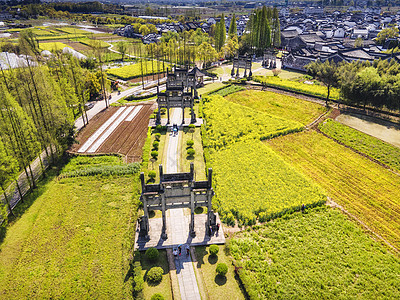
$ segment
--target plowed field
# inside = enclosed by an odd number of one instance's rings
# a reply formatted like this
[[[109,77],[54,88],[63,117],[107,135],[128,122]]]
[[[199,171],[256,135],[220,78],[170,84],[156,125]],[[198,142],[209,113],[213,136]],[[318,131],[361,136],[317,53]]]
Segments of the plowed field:
[[[94,153],[99,154],[119,153],[120,154],[125,155],[127,163],[132,162],[140,161],[142,154],[142,149],[145,142],[150,115],[155,108],[151,104],[140,104],[141,108],[132,120],[128,121],[126,117],[109,135],[104,138],[105,130],[96,141],[100,139],[104,139],[104,142],[98,147]],[[79,144],[75,144],[72,148],[72,152],[76,153],[85,142],[117,111],[117,107],[111,107],[109,108],[92,119],[89,123],[79,134],[77,138]]]

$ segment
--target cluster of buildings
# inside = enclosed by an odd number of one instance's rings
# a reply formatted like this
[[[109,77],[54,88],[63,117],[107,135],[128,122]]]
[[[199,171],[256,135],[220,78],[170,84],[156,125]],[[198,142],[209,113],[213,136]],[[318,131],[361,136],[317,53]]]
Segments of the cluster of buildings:
[[[396,14],[382,13],[380,8],[374,7],[370,8],[350,7],[346,12],[338,11],[328,13],[321,7],[306,7],[292,14],[287,7],[280,8],[281,32],[281,48],[287,51],[282,62],[283,68],[289,68],[304,71],[307,64],[316,60],[324,61],[328,59],[336,62],[357,60],[364,61],[372,61],[376,59],[400,59],[400,55],[383,53],[383,51],[395,45],[400,44],[397,39],[388,39],[384,45],[376,45],[375,40],[382,29],[400,23],[400,11]],[[118,29],[114,32],[125,37],[141,38],[144,43],[155,43],[161,38],[162,34],[170,31],[178,32],[200,29],[205,32],[210,32],[211,27],[220,21],[220,17],[211,17],[202,22],[166,23],[156,25],[158,32],[144,36],[135,33],[131,24]],[[249,18],[248,14],[237,17],[237,32],[240,37],[245,31]],[[226,32],[229,28],[232,17],[225,17]]]
[[[351,8],[345,13],[337,11],[327,14],[319,8],[307,7],[300,13],[290,14],[284,9],[280,10],[281,16],[281,47],[289,53],[283,58],[282,65],[285,68],[289,68],[304,71],[307,64],[318,59],[322,61],[328,60],[332,60],[336,62],[361,60],[359,61],[372,61],[376,59],[383,59],[400,58],[400,56],[384,53],[382,51],[387,49],[392,42],[398,43],[397,39],[389,40],[383,45],[379,46],[375,44],[375,39],[380,31],[390,25],[399,23],[400,19],[400,11],[397,15],[382,14],[379,8],[356,9]]]
[[[114,31],[114,33],[125,37],[142,39],[143,43],[147,44],[152,43],[158,42],[161,38],[162,34],[170,31],[179,33],[185,31],[196,30],[199,28],[204,32],[210,32],[211,27],[220,21],[221,17],[210,17],[204,22],[189,22],[181,23],[181,22],[157,24],[156,27],[158,32],[149,34],[144,36],[140,34],[135,32],[132,25],[127,25],[124,27],[119,28]],[[237,31],[239,37],[244,33],[249,17],[245,15],[238,17],[236,22],[237,26]],[[231,22],[231,17],[225,17],[225,23],[226,31],[227,33]]]

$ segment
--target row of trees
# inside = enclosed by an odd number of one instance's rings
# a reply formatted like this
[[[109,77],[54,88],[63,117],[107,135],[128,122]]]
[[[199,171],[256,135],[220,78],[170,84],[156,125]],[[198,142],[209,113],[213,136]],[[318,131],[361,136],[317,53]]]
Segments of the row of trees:
[[[340,89],[341,96],[347,103],[359,105],[364,107],[368,106],[383,109],[396,110],[400,110],[400,64],[393,60],[377,60],[372,63],[368,62],[360,62],[342,63],[338,64],[329,61],[321,62],[317,61],[312,63],[307,66],[308,72],[312,75],[316,77],[328,87],[328,99],[330,87],[336,87]]]
[[[81,67],[77,59],[68,54],[57,53],[50,60],[43,64],[35,41],[29,31],[21,33],[19,41],[19,48],[24,59],[24,66],[14,69],[0,69],[0,185],[8,207],[8,211],[12,213],[9,201],[6,194],[6,188],[14,181],[22,199],[22,194],[19,183],[16,179],[20,171],[24,172],[30,188],[37,186],[31,164],[38,156],[40,165],[44,172],[44,164],[39,154],[43,152],[54,162],[59,154],[69,147],[74,140],[74,121],[78,114],[82,114],[83,122],[87,123],[84,106],[94,92],[101,90],[101,82],[106,80],[104,74],[101,70],[92,72]],[[7,212],[1,204],[1,219],[7,219]]]
[[[279,47],[281,42],[280,24],[279,17],[279,13],[276,7],[272,8],[263,6],[262,8],[256,10],[251,14],[249,22],[247,24],[247,33],[243,35],[242,39],[242,43],[241,52],[245,52],[260,55],[262,55],[266,48],[275,47]]]

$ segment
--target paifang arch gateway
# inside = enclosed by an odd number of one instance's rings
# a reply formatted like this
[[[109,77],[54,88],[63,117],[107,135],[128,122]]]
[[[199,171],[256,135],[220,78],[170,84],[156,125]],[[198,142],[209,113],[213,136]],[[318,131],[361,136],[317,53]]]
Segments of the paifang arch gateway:
[[[194,166],[192,162],[190,165],[190,172],[186,173],[180,173],[164,174],[162,165],[159,165],[160,182],[157,184],[146,184],[143,171],[140,175],[142,190],[140,200],[143,202],[144,216],[140,218],[139,223],[140,229],[139,236],[145,239],[149,237],[149,210],[162,210],[162,232],[161,236],[164,240],[168,238],[166,232],[166,210],[176,208],[190,208],[191,212],[191,220],[189,226],[189,232],[193,238],[196,234],[194,224],[194,211],[196,207],[207,206],[207,220],[205,225],[208,228],[216,225],[216,216],[212,210],[211,201],[214,194],[212,187],[212,169],[208,168],[208,179],[205,181],[194,181]]]

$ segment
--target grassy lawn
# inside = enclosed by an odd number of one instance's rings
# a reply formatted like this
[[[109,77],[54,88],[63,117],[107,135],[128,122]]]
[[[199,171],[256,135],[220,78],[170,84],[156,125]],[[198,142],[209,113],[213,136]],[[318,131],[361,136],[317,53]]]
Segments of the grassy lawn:
[[[146,258],[144,252],[140,252],[140,260],[142,268],[142,273],[144,277],[145,281],[143,293],[145,299],[150,299],[155,293],[159,293],[163,295],[166,300],[172,299],[171,286],[169,271],[167,256],[165,250],[160,250],[159,253],[160,254],[158,260],[155,262],[149,262]],[[160,267],[164,270],[163,277],[160,283],[156,284],[151,283],[146,280],[146,275],[152,267]]]
[[[198,94],[201,95],[206,94],[204,93],[209,93],[217,89],[221,88],[226,85],[219,81],[215,81],[215,82],[207,84],[203,87],[198,89]]]
[[[303,204],[308,206],[319,205],[325,202],[326,198],[324,191],[317,185],[309,179],[305,177],[268,147],[259,141],[236,142],[225,149],[217,151],[211,151],[210,159],[213,170],[213,184],[216,195],[213,199],[213,204],[217,206],[223,222],[232,225],[236,218],[240,225],[253,225],[257,221],[264,222],[269,220],[300,209]]]
[[[327,89],[325,86],[314,83],[315,84],[308,84],[301,82],[290,80],[275,76],[254,76],[254,81],[261,83],[266,83],[268,86],[282,88],[295,92],[299,92],[324,98],[328,97],[327,96]],[[335,88],[331,88],[330,93],[330,99],[339,99],[339,90]]]
[[[70,47],[69,46],[61,42],[44,42],[46,43],[40,42],[39,45],[40,50],[44,50],[53,51],[61,50],[66,47]]]
[[[33,193],[28,196],[24,203],[28,206],[23,214],[8,227],[7,234],[0,246],[0,294],[3,299],[56,298],[132,298],[132,283],[130,278],[126,278],[129,268],[129,257],[131,256],[132,238],[138,202],[136,175],[119,177],[81,177],[61,179],[49,178]]]
[[[204,100],[203,106],[203,110],[207,123],[207,137],[209,140],[209,146],[218,149],[238,141],[253,139],[266,139],[302,130],[304,126],[299,122],[282,118],[241,105],[232,102],[218,95],[214,95]]]
[[[181,133],[181,138],[180,140],[181,146],[178,148],[181,149],[180,154],[179,162],[180,172],[190,172],[190,163],[192,162],[194,163],[195,179],[198,180],[206,180],[205,165],[203,154],[203,151],[201,139],[200,128],[195,128],[193,134],[188,127],[184,127],[184,129]],[[187,149],[189,149],[186,143],[189,139],[194,141],[193,149],[196,151],[194,157],[189,157],[187,154]]]
[[[195,248],[197,261],[197,268],[199,268],[202,274],[209,297],[216,300],[221,299],[240,300],[245,298],[235,277],[234,268],[230,258],[225,254],[226,247],[220,245],[217,257],[210,256],[208,251],[209,247],[201,246]],[[228,272],[225,278],[216,275],[216,267],[218,263],[225,263],[228,267]]]
[[[396,175],[379,165],[314,131],[309,131],[290,135],[268,141],[269,145],[288,162],[318,183],[327,191],[328,196],[341,205],[398,249],[400,249],[400,205],[400,176]]]
[[[213,68],[209,70],[211,72],[216,74],[220,77],[225,76],[231,77],[232,64],[223,64],[219,67]]]
[[[246,106],[254,109],[263,112],[283,118],[297,121],[305,125],[310,123],[323,113],[326,112],[326,108],[318,104],[303,100],[293,97],[266,91],[247,90],[228,95],[226,99],[232,102]]]
[[[165,169],[165,164],[164,157],[166,154],[165,143],[166,145],[167,135],[170,133],[165,130],[161,132],[161,134],[158,151],[159,156],[158,154],[157,160],[155,160],[151,157],[150,153],[154,150],[152,145],[150,148],[149,154],[149,158],[150,158],[148,166],[148,170],[154,170],[157,174],[156,178],[156,182],[160,181],[159,180],[159,164],[162,164]],[[158,132],[154,129],[152,129],[151,142],[151,146],[155,140],[155,134]]]
[[[119,68],[115,68],[106,70],[106,73],[119,78],[126,80],[134,78],[141,76],[143,71],[143,75],[154,74],[152,73],[157,73],[158,70],[157,61],[145,61],[142,63],[137,63],[124,66]],[[164,72],[162,63],[160,63],[159,70],[160,73]],[[165,71],[168,66],[169,65],[165,64]]]
[[[329,119],[319,125],[319,129],[326,134],[331,137],[356,150],[368,155],[393,169],[400,171],[400,148],[394,146],[382,141],[379,139],[342,124],[331,119]]]
[[[242,267],[239,272],[240,276],[251,299],[400,299],[400,260],[367,235],[357,226],[338,211],[327,207],[321,207],[303,213],[298,213],[269,222],[264,225],[238,233],[231,240],[229,245],[230,253],[234,258],[238,267]]]

